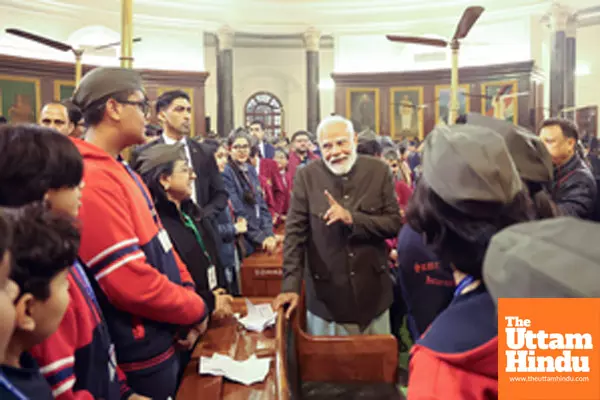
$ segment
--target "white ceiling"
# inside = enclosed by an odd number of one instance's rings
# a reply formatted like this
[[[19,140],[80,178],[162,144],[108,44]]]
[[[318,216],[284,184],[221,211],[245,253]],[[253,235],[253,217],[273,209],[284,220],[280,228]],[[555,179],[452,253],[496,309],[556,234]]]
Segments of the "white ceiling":
[[[542,14],[549,10],[552,0],[371,0],[134,0],[135,25],[158,27],[174,27],[185,30],[213,31],[225,23],[237,31],[274,34],[287,33],[299,33],[312,25],[327,34],[367,32],[395,32],[426,33],[433,27],[447,26],[451,31],[465,8],[470,5],[480,5],[487,8],[480,23],[493,22],[531,14]],[[0,7],[34,13],[54,14],[67,18],[79,18],[90,24],[107,24],[107,20],[118,20],[121,0],[0,0]],[[564,3],[575,9],[597,4],[599,0],[563,0]]]

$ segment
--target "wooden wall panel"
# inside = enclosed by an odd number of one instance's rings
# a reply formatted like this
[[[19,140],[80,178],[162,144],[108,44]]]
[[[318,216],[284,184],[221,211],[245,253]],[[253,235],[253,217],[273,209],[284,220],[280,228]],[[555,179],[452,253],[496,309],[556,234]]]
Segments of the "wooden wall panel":
[[[41,95],[41,103],[44,104],[54,100],[54,87],[55,81],[69,81],[74,79],[74,64],[43,60],[30,59],[1,55],[0,60],[0,75],[7,75],[40,79]],[[205,135],[205,83],[209,74],[204,72],[147,70],[140,70],[144,80],[145,89],[150,100],[155,100],[158,87],[181,88],[193,88],[194,108],[194,117],[195,135]],[[83,70],[84,74],[96,66],[84,65]]]
[[[335,84],[335,113],[346,116],[346,94],[348,89],[373,88],[378,88],[380,93],[379,107],[380,134],[389,136],[391,128],[390,101],[390,88],[395,87],[423,86],[424,103],[430,105],[423,110],[425,135],[435,127],[436,85],[450,85],[450,69],[438,70],[401,72],[371,73],[331,74]],[[502,64],[480,67],[464,67],[460,69],[459,76],[460,84],[469,85],[470,94],[480,95],[483,83],[498,81],[504,81],[517,80],[517,92],[529,92],[529,95],[518,97],[517,103],[518,107],[517,116],[519,124],[535,131],[538,121],[536,110],[543,108],[543,96],[538,95],[543,89],[543,82],[544,78],[535,66],[533,61],[516,63]],[[481,97],[470,96],[470,112],[481,112]]]

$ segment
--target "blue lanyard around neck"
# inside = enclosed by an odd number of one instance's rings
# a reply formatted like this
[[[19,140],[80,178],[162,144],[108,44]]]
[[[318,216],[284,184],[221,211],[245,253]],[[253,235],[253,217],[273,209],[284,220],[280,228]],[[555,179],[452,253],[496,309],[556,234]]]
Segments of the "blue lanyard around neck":
[[[28,400],[30,399],[26,396],[17,388],[0,372],[0,386],[2,386],[6,388],[14,397],[20,400]]]
[[[86,292],[88,296],[93,302],[99,315],[101,315],[101,310],[95,294],[92,287],[90,282],[83,268],[85,268],[80,264],[79,260],[76,260],[73,266],[73,272],[76,276],[78,282],[82,287],[82,289]]]
[[[145,200],[153,218],[155,223],[160,230],[161,228],[157,214],[153,203],[146,192],[143,185],[135,173],[128,164],[120,160],[122,164],[125,168],[136,184],[141,192]]]
[[[454,297],[458,297],[464,289],[476,281],[476,279],[472,276],[468,275],[462,279],[457,286],[454,293]]]

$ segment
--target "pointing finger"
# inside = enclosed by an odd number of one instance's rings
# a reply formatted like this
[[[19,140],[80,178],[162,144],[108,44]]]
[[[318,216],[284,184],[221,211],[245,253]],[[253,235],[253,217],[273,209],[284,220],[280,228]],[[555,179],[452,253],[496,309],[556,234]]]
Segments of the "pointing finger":
[[[326,190],[325,189],[324,195],[325,193],[325,197],[326,196],[330,206],[333,206],[338,204],[337,202],[330,193]]]

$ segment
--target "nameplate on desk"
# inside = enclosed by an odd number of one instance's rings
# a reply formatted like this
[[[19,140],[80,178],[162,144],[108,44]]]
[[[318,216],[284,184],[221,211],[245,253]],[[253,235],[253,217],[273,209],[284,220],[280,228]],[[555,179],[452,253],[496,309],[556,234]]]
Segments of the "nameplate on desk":
[[[280,277],[282,276],[282,269],[280,268],[258,268],[254,269],[254,276],[257,277],[265,277],[269,276]]]

